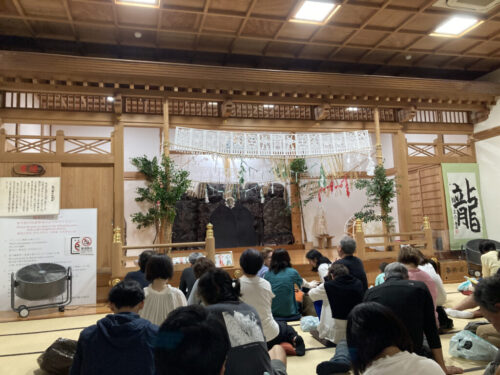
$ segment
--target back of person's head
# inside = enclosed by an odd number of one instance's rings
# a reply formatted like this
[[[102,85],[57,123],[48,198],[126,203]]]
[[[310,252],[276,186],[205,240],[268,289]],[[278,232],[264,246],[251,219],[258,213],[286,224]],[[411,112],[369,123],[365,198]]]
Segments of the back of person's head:
[[[410,264],[415,266],[416,267],[420,264],[421,260],[421,258],[418,252],[418,250],[411,246],[407,245],[403,245],[402,247],[401,245],[400,251],[398,257],[398,262],[405,264]]]
[[[147,280],[151,282],[156,279],[171,279],[173,275],[173,265],[172,261],[169,256],[163,255],[153,255],[147,263],[145,276]]]
[[[262,267],[263,263],[263,259],[260,252],[254,249],[247,249],[241,254],[239,262],[243,272],[249,275],[256,275]]]
[[[331,261],[327,258],[319,251],[316,249],[310,249],[306,254],[306,258],[310,260],[314,261],[315,265],[312,270],[316,272],[321,264],[331,264]]]
[[[292,267],[290,258],[289,254],[285,249],[279,248],[275,250],[274,249],[273,254],[271,260],[270,271],[274,272],[276,274],[282,270],[283,270],[289,267]]]
[[[193,265],[196,261],[199,257],[200,258],[205,256],[201,253],[199,252],[192,252],[188,257],[188,259],[191,265]]]
[[[225,270],[217,268],[208,271],[199,279],[198,292],[205,304],[210,305],[227,301],[238,301],[240,296],[240,285],[239,280],[233,280]]]
[[[412,342],[407,330],[403,323],[395,315],[390,308],[376,302],[368,302],[357,305],[350,313],[348,317],[346,334],[347,342],[351,356],[352,364],[356,374],[364,372],[369,364],[386,348],[392,346],[396,346],[402,351],[412,351]]]
[[[328,278],[332,280],[337,277],[341,277],[344,276],[349,275],[349,270],[345,265],[338,263],[334,263],[329,267],[328,274]]]
[[[353,255],[356,249],[356,243],[354,239],[348,236],[345,236],[340,242],[340,247],[342,252],[346,255]]]
[[[193,266],[193,272],[195,276],[196,279],[198,279],[206,272],[211,269],[215,269],[216,268],[214,262],[209,259],[205,257],[199,257],[195,262]]]
[[[390,278],[400,279],[404,280],[408,280],[409,278],[408,270],[402,263],[398,262],[394,262],[392,263],[391,263],[386,266],[384,271],[386,280]]]
[[[260,252],[264,260],[267,256],[274,251],[273,248],[269,247],[265,247],[260,251],[262,252]]]
[[[496,246],[494,242],[490,240],[483,240],[479,243],[478,248],[479,252],[482,254],[486,253],[492,250],[496,250]]]
[[[144,251],[139,255],[138,264],[142,273],[145,273],[147,263],[152,256],[156,254],[156,252],[152,250],[147,250],[145,251]]]
[[[491,312],[496,313],[500,312],[500,269],[495,275],[490,277],[484,278],[476,285],[474,292],[474,300],[478,303],[480,307]]]
[[[185,307],[179,307],[170,313],[164,323],[160,326],[154,352],[156,372],[159,375],[189,375],[193,374],[220,375],[230,347],[229,341],[226,330],[222,322],[204,308],[198,305],[192,305]]]
[[[381,262],[379,265],[379,268],[380,272],[384,273],[382,272],[384,272],[386,267],[388,264],[387,262]]]
[[[145,299],[145,295],[142,287],[137,281],[133,280],[125,280],[118,283],[113,287],[111,289],[108,295],[108,302],[113,305],[118,309],[125,307],[135,307]]]

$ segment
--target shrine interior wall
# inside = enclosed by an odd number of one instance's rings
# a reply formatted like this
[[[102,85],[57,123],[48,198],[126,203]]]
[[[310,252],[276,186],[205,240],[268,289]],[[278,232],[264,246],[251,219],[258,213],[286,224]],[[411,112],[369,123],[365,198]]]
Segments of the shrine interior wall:
[[[483,208],[488,236],[488,238],[500,241],[500,231],[497,229],[500,228],[500,197],[498,193],[500,182],[500,163],[498,162],[500,153],[500,136],[497,136],[476,142],[476,154],[480,172],[481,192],[483,203]],[[485,121],[476,125],[474,131],[477,132],[487,130],[500,126],[500,100],[491,110],[489,118]]]

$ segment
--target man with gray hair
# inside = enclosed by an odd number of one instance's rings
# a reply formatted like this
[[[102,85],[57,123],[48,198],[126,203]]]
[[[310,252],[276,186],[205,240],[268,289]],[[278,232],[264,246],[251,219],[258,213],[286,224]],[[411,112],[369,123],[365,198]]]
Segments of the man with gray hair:
[[[480,311],[489,322],[492,323],[493,327],[500,333],[500,271],[494,276],[482,279],[476,287],[474,293],[474,299],[480,307]],[[500,350],[492,363],[489,364],[484,373],[484,375],[500,375]]]
[[[362,261],[358,258],[353,255],[356,249],[356,244],[355,240],[350,237],[346,236],[340,241],[340,247],[338,251],[339,259],[333,263],[339,264],[343,264],[349,269],[349,273],[353,276],[361,281],[364,291],[366,291],[368,287],[366,273],[364,269]]]
[[[377,302],[390,308],[401,320],[406,327],[412,339],[415,353],[433,358],[442,368],[446,374],[452,374],[463,373],[462,369],[452,366],[445,366],[443,355],[434,312],[434,306],[432,297],[427,287],[423,282],[410,280],[408,278],[408,271],[402,263],[394,262],[385,267],[385,282],[368,290],[365,294],[364,302]],[[423,337],[425,335],[431,352],[423,345]]]
[[[192,266],[198,258],[205,256],[199,252],[194,252],[189,255],[188,259],[190,264],[190,266],[184,269],[181,275],[179,288],[185,295],[188,299],[191,291],[196,280]]]

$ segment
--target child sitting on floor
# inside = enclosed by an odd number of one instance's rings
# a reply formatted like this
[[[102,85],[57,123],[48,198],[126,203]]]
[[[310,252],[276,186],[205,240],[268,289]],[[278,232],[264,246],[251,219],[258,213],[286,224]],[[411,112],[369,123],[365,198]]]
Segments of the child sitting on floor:
[[[152,283],[144,289],[145,297],[144,307],[140,312],[141,317],[148,320],[154,324],[161,325],[164,321],[169,313],[178,307],[187,305],[186,299],[182,291],[169,285],[168,281],[173,275],[173,265],[171,259],[165,255],[154,255],[148,262],[146,268],[146,279]]]
[[[379,266],[379,270],[382,272],[379,274],[378,274],[375,280],[375,286],[377,286],[381,284],[385,281],[385,267],[389,264],[386,262],[381,262]]]

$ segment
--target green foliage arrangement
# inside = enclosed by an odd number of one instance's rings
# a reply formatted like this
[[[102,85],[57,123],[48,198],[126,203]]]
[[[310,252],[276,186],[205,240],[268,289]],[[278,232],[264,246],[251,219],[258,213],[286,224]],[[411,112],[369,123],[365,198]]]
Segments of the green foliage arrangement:
[[[189,172],[176,168],[174,163],[168,156],[162,155],[161,163],[156,156],[150,160],[145,155],[141,157],[132,158],[131,162],[142,173],[146,176],[147,187],[138,187],[136,191],[138,195],[134,200],[138,202],[147,202],[151,204],[146,213],[138,212],[131,215],[133,222],[137,224],[138,229],[155,225],[157,233],[161,226],[166,227],[173,225],[176,214],[176,204],[188,190],[191,182],[188,178]]]
[[[361,211],[355,213],[354,216],[366,223],[373,221],[382,221],[385,223],[388,230],[392,229],[394,225],[393,223],[394,219],[390,214],[392,212],[391,201],[396,195],[396,189],[395,180],[387,178],[385,169],[381,164],[375,167],[375,173],[373,178],[368,180],[359,180],[355,182],[355,187],[361,190],[365,190],[367,197],[367,202],[363,207]],[[381,214],[377,214],[376,208],[380,208]]]
[[[290,164],[290,170],[292,177],[294,177],[297,183],[300,179],[300,174],[303,173],[307,172],[307,167],[306,160],[302,158],[297,158],[299,159],[294,159]]]

